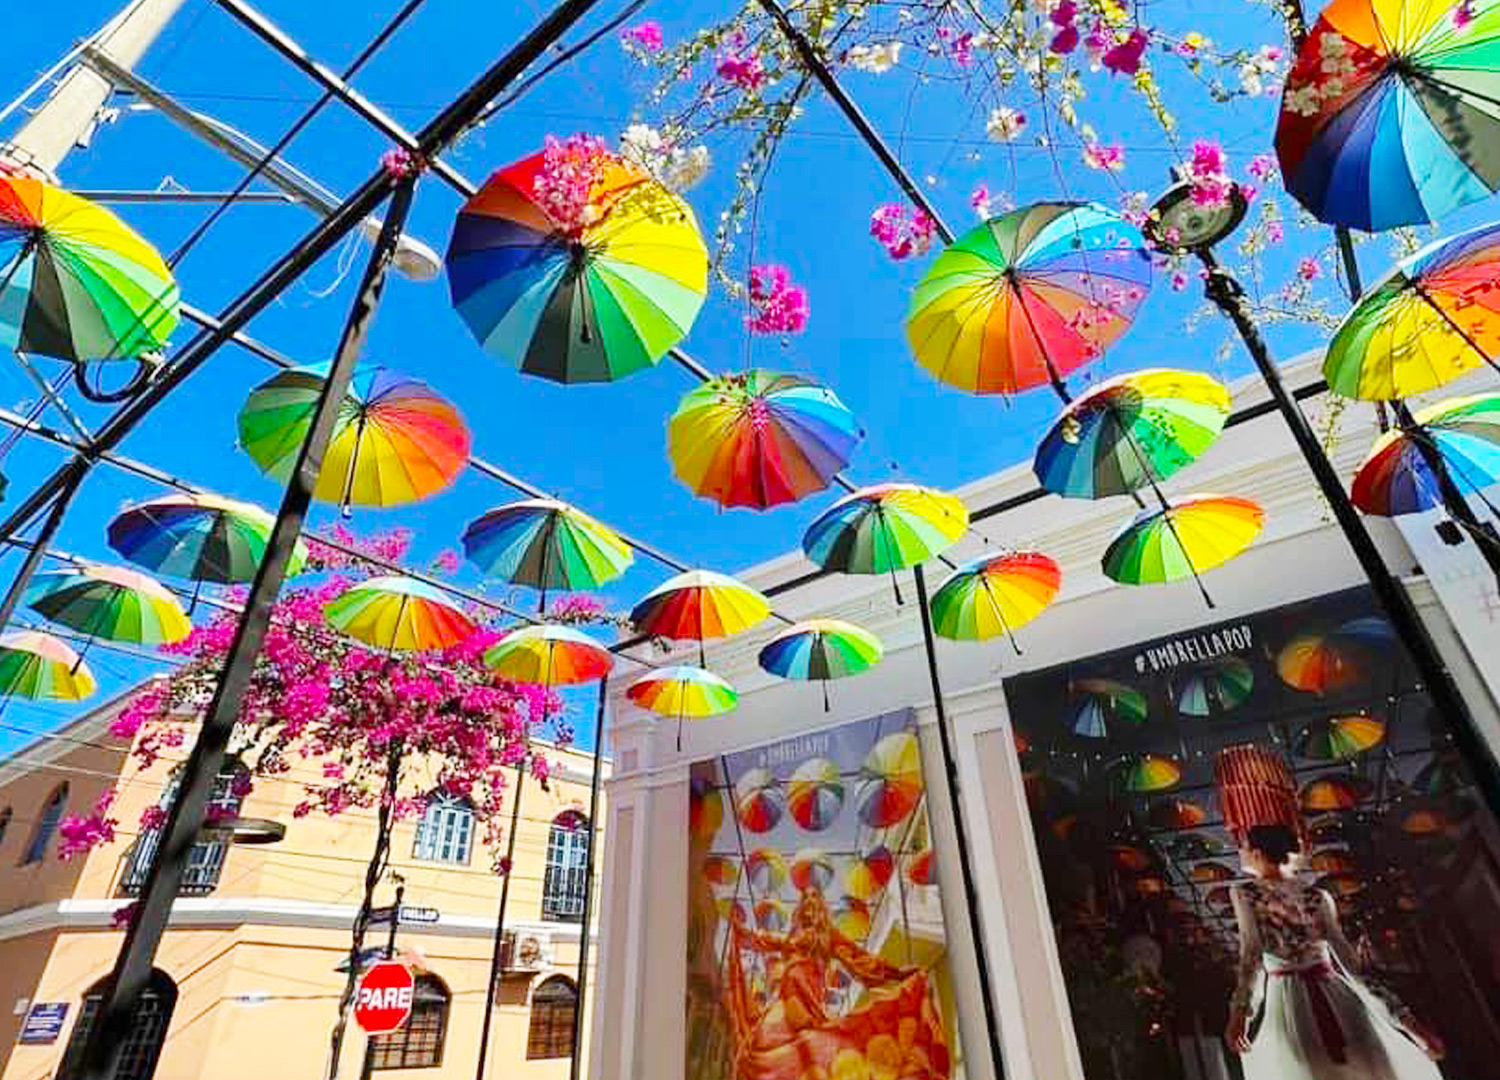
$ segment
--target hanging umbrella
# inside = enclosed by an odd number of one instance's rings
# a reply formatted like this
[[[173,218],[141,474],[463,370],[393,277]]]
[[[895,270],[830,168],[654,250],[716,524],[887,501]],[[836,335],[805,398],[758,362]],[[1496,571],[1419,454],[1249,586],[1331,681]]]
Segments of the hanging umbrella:
[[[1038,203],[990,220],[962,236],[936,259],[912,296],[907,319],[907,337],[919,362],[941,381],[978,394],[1012,394],[1050,382],[1064,397],[1063,377],[1097,358],[1129,325],[1150,284],[1151,262],[1142,233],[1118,215],[1096,204]]]
[[[1254,686],[1254,672],[1250,665],[1242,659],[1231,657],[1211,662],[1189,671],[1177,682],[1176,707],[1181,715],[1195,717],[1208,717],[1229,712],[1239,707],[1250,697]]]
[[[383,367],[363,367],[356,371],[341,405],[314,492],[316,499],[338,503],[347,516],[350,505],[381,507],[401,505],[425,498],[450,486],[467,463],[472,436],[456,408],[421,381]],[[253,390],[242,407],[238,421],[240,447],[273,479],[285,482],[294,468],[327,376],[327,363],[281,371]]]
[[[43,632],[24,630],[11,630],[0,635],[0,694],[7,698],[16,695],[40,701],[78,702],[92,696],[97,690],[97,682],[76,651],[59,638]]]
[[[1189,872],[1190,879],[1196,884],[1216,884],[1231,880],[1235,877],[1234,872],[1227,866],[1222,863],[1210,861],[1196,863]]]
[[[1427,837],[1439,834],[1445,830],[1450,823],[1449,814],[1439,805],[1424,805],[1411,810],[1402,815],[1400,819],[1400,830],[1410,836]]]
[[[824,710],[828,712],[827,681],[859,674],[878,664],[883,654],[883,648],[878,638],[866,630],[843,621],[831,619],[814,619],[793,625],[779,633],[761,649],[757,660],[764,670],[787,679],[820,681],[824,683]]]
[[[1312,813],[1351,810],[1373,794],[1373,785],[1362,777],[1348,776],[1325,776],[1310,781],[1303,785],[1299,797],[1303,810]]]
[[[1318,720],[1305,725],[1298,734],[1294,743],[1295,751],[1299,756],[1313,760],[1328,761],[1349,760],[1379,744],[1385,736],[1385,724],[1369,716],[1355,716]]]
[[[411,578],[393,575],[372,578],[354,585],[325,607],[325,616],[330,625],[344,633],[374,647],[390,650],[424,650],[449,648],[474,635],[477,627],[441,590]]]
[[[1379,437],[1357,472],[1351,488],[1351,500],[1364,512],[1382,516],[1397,516],[1422,512],[1445,505],[1438,478],[1429,466],[1420,442],[1424,440],[1440,454],[1449,477],[1460,491],[1471,495],[1500,482],[1500,393],[1448,400],[1416,413],[1414,430],[1396,428]]]
[[[907,869],[907,878],[915,885],[924,886],[932,884],[936,881],[933,849],[928,848],[914,855]]]
[[[831,390],[800,375],[752,369],[742,373],[715,377],[686,393],[668,424],[668,452],[675,475],[697,494],[711,498],[723,507],[748,507],[759,510],[795,501],[827,487],[846,464],[862,435],[849,411]]]
[[[49,620],[90,636],[143,645],[158,645],[180,641],[188,635],[192,627],[174,595],[158,582],[143,574],[120,567],[87,565],[36,575],[24,596],[24,603]]]
[[[164,348],[179,319],[179,294],[173,275],[156,250],[108,210],[61,189],[18,173],[0,174],[0,347],[80,362],[135,358]]]
[[[682,665],[651,670],[638,678],[627,687],[627,697],[636,704],[661,716],[677,718],[677,748],[681,750],[681,732],[684,719],[700,719],[727,714],[737,706],[737,693],[729,683],[713,673],[698,667]]]
[[[731,636],[757,625],[770,615],[769,603],[761,593],[728,576],[704,570],[694,570],[678,574],[651,591],[631,611],[631,622],[637,632],[673,640],[695,640],[700,644],[700,666],[703,658],[702,643],[706,640]]]
[[[840,499],[808,526],[801,543],[808,558],[823,568],[853,574],[891,574],[893,582],[896,571],[924,562],[946,550],[964,534],[970,521],[967,507],[956,497],[912,484],[894,483],[865,487]]]
[[[845,897],[835,906],[832,917],[835,928],[844,936],[857,943],[862,942],[867,938],[871,929],[871,914],[867,904],[853,897]]]
[[[861,766],[860,779],[855,798],[857,814],[862,823],[872,828],[888,828],[905,819],[920,801],[923,791],[920,751],[916,736],[910,732],[897,732],[882,738],[871,748]]]
[[[812,890],[824,891],[833,880],[835,871],[831,858],[821,849],[807,848],[797,852],[790,866],[790,878],[795,888],[800,892]]]
[[[883,845],[879,845],[864,853],[851,859],[846,866],[842,879],[843,889],[848,896],[867,902],[872,901],[891,879],[895,868],[894,858],[888,848]]]
[[[1489,224],[1436,242],[1399,262],[1385,278],[1373,285],[1347,315],[1331,339],[1322,369],[1332,391],[1345,396],[1369,401],[1409,397],[1445,384],[1484,363],[1495,369],[1500,355],[1500,290],[1494,286],[1500,271],[1500,224]]]
[[[786,904],[779,899],[767,898],[756,902],[753,909],[756,923],[764,930],[779,932],[786,930],[789,924],[789,914]]]
[[[709,843],[717,833],[723,821],[724,805],[719,789],[705,777],[694,777],[690,782],[689,817],[690,836]]]
[[[1149,853],[1143,849],[1133,844],[1116,844],[1110,846],[1108,850],[1111,859],[1115,866],[1126,873],[1135,874],[1142,873],[1151,868],[1153,861]]]
[[[1145,694],[1123,683],[1103,678],[1085,678],[1073,683],[1071,689],[1073,696],[1083,699],[1073,714],[1072,730],[1076,735],[1089,738],[1105,738],[1114,733],[1118,723],[1124,722],[1126,726],[1143,724],[1148,718],[1148,706]]]
[[[1308,860],[1308,868],[1314,872],[1324,874],[1345,874],[1354,873],[1357,868],[1347,851],[1336,849],[1328,849],[1314,853]]]
[[[197,581],[224,584],[248,582],[255,576],[276,520],[272,514],[254,505],[205,494],[175,494],[141,503],[122,511],[109,525],[108,537],[111,547],[126,558],[155,572]],[[287,575],[294,575],[303,568],[308,550],[299,538],[287,568]]]
[[[691,208],[680,197],[611,154],[598,171],[591,185],[582,228],[560,228],[549,216],[539,192],[546,179],[544,154],[537,154],[496,172],[460,210],[446,257],[452,303],[484,351],[523,372],[563,383],[613,381],[652,365],[686,336],[702,305],[707,285],[708,256]]]
[[[1179,799],[1166,799],[1153,804],[1148,814],[1148,820],[1152,827],[1165,830],[1191,829],[1202,825],[1207,817],[1206,811],[1195,802]]]
[[[544,598],[549,589],[576,591],[597,588],[622,574],[634,562],[631,548],[611,529],[566,503],[539,498],[519,501],[490,510],[467,525],[461,539],[466,555],[485,575],[540,590]]]
[[[1060,587],[1061,573],[1056,561],[1034,550],[985,555],[960,565],[933,595],[930,603],[935,632],[946,639],[974,641],[987,640],[1004,633],[1016,649],[1014,631],[1034,619],[1051,604]]]
[[[1250,499],[1221,495],[1194,495],[1171,500],[1167,506],[1143,510],[1114,537],[1101,560],[1105,574],[1117,582],[1134,585],[1172,581],[1193,577],[1210,608],[1214,605],[1198,577],[1204,572],[1225,563],[1247,549],[1261,530],[1265,513]]]
[[[613,655],[593,638],[570,627],[553,624],[535,624],[513,629],[485,652],[484,663],[502,677],[520,683],[548,686],[570,685],[594,681],[607,675],[613,666]]]
[[[789,778],[787,804],[793,818],[802,829],[809,831],[823,831],[834,823],[844,804],[844,787],[839,768],[836,763],[825,758],[813,758],[799,765]]]
[[[736,814],[741,825],[750,832],[759,834],[768,832],[776,826],[782,818],[785,808],[784,792],[770,772],[762,767],[754,767],[745,771],[734,786],[734,798]]]
[[[746,874],[753,889],[760,893],[779,891],[787,879],[787,867],[783,855],[774,849],[766,848],[759,848],[751,851],[746,857],[744,865]]]
[[[1119,376],[1100,383],[1069,403],[1037,448],[1033,468],[1042,488],[1060,495],[1092,499],[1130,493],[1165,479],[1197,459],[1218,438],[1230,408],[1229,391],[1215,379],[1197,372],[1168,369],[1150,369]]]
[[[1328,632],[1311,632],[1299,634],[1289,641],[1277,654],[1277,670],[1283,681],[1294,689],[1321,694],[1349,689],[1365,680],[1373,671],[1381,656],[1392,646],[1394,639],[1389,623],[1377,616],[1349,621]]]
[[[703,875],[713,885],[720,887],[732,887],[738,882],[740,871],[739,865],[734,859],[720,855],[710,855],[705,858],[703,865]]]
[[[1327,224],[1377,232],[1403,225],[1428,223],[1489,194],[1500,181],[1500,159],[1488,150],[1500,140],[1495,87],[1500,68],[1500,6],[1492,0],[1421,2],[1414,0],[1338,0],[1328,6],[1303,42],[1287,78],[1275,140],[1286,189],[1316,217]],[[1469,19],[1455,17],[1461,5]]]
[[[1118,784],[1123,790],[1134,793],[1147,793],[1165,790],[1175,787],[1181,778],[1181,767],[1176,760],[1168,757],[1146,753],[1126,756],[1113,763],[1112,770]]]

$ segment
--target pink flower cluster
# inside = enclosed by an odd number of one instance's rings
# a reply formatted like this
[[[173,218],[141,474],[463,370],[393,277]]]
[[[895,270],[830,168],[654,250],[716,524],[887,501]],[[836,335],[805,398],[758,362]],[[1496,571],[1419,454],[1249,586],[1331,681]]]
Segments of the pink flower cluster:
[[[442,551],[432,560],[431,567],[434,572],[446,575],[452,575],[457,573],[461,566],[461,558],[456,550],[449,548]]]
[[[752,50],[747,50],[743,33],[737,31],[726,38],[718,54],[715,71],[720,78],[749,93],[757,92],[766,81],[766,74],[759,54]]]
[[[899,260],[928,252],[937,234],[936,223],[923,209],[894,203],[880,205],[872,214],[869,229],[870,234],[884,247],[891,258]]]
[[[1146,30],[1137,27],[1122,41],[1117,42],[1104,49],[1099,61],[1103,67],[1115,74],[1134,75],[1139,72],[1144,51],[1149,43],[1149,36]]]
[[[96,846],[113,842],[118,820],[109,816],[109,810],[116,793],[112,789],[102,793],[89,815],[66,815],[58,826],[57,854],[60,860],[67,861],[76,856],[87,852]]]
[[[613,158],[602,138],[578,132],[562,140],[550,135],[545,138],[542,164],[533,180],[532,196],[555,227],[565,234],[576,235],[597,220],[598,210],[592,199],[593,190],[603,170]]]
[[[664,38],[660,24],[655,20],[648,19],[621,32],[621,40],[628,46],[634,46],[648,53],[658,52],[663,48]]]
[[[1118,144],[1110,145],[1093,141],[1085,144],[1083,151],[1084,162],[1090,168],[1111,173],[1123,171],[1125,165],[1124,156],[1124,147]]]
[[[1217,207],[1227,202],[1233,189],[1233,183],[1228,176],[1221,146],[1216,142],[1205,140],[1196,140],[1193,146],[1193,156],[1186,168],[1187,178],[1192,187],[1192,200],[1197,205],[1207,207]]]
[[[974,33],[968,32],[960,32],[947,27],[940,27],[936,33],[942,51],[959,68],[969,68],[973,62]]]
[[[341,547],[335,548],[321,541],[318,533],[307,537],[308,558],[306,566],[309,571],[332,571],[355,570],[371,572],[372,565],[359,557],[363,555],[391,563],[399,563],[406,557],[411,545],[412,533],[409,528],[399,527],[360,537],[342,524],[336,524],[320,534]],[[342,549],[350,549],[359,554],[351,554]]]
[[[751,332],[759,334],[780,334],[801,332],[805,328],[810,312],[807,293],[803,287],[793,284],[787,267],[775,264],[752,266],[749,276],[749,296],[753,312],[746,318],[746,325]]]
[[[1080,33],[1075,22],[1077,15],[1077,6],[1074,0],[1062,0],[1050,11],[1049,20],[1056,29],[1048,47],[1054,53],[1060,55],[1071,53],[1079,45]]]

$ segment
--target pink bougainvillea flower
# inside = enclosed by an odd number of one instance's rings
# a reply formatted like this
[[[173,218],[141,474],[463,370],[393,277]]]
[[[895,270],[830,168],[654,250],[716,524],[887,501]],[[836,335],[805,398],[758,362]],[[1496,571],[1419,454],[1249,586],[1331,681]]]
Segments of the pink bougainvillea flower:
[[[634,26],[626,28],[621,34],[622,41],[648,52],[658,52],[663,48],[664,40],[660,24],[655,20],[648,19]]]
[[[718,55],[715,71],[720,78],[750,93],[758,91],[767,79],[759,54],[753,51],[745,52],[744,35],[737,32],[726,39]]]
[[[1130,33],[1126,39],[1106,49],[1100,59],[1100,63],[1107,69],[1116,74],[1135,75],[1140,69],[1142,57],[1149,42],[1149,35],[1145,30],[1138,27]]]
[[[1205,140],[1196,140],[1193,145],[1193,156],[1187,166],[1187,177],[1191,185],[1193,202],[1197,205],[1207,207],[1221,206],[1228,200],[1232,189],[1232,182],[1227,175],[1222,147],[1216,142]]]
[[[1269,154],[1258,154],[1253,157],[1247,168],[1248,174],[1257,181],[1263,183],[1269,182],[1276,174],[1277,166],[1275,158]]]
[[[1273,243],[1281,243],[1284,239],[1284,228],[1281,222],[1272,222],[1267,225],[1266,233],[1268,242]]]
[[[919,208],[890,203],[879,207],[872,213],[869,234],[879,241],[893,259],[901,260],[928,251],[936,235],[936,224],[929,215]]]
[[[562,140],[550,135],[544,139],[543,162],[533,182],[533,196],[550,221],[562,232],[576,234],[596,220],[597,209],[590,200],[594,185],[612,159],[603,139],[580,132]]]
[[[1052,38],[1049,44],[1049,50],[1055,54],[1064,55],[1073,52],[1078,46],[1080,39],[1080,34],[1075,24],[1068,24],[1060,28]]]
[[[749,296],[753,311],[746,318],[746,325],[751,332],[759,334],[799,333],[805,328],[810,312],[806,289],[792,283],[787,267],[776,264],[752,266],[749,276]]]
[[[1091,168],[1108,172],[1121,172],[1124,167],[1124,148],[1120,145],[1107,145],[1095,141],[1084,144],[1083,153],[1084,162]]]
[[[1296,275],[1300,281],[1309,283],[1316,280],[1322,276],[1322,270],[1317,258],[1309,256],[1301,259],[1298,264]]]

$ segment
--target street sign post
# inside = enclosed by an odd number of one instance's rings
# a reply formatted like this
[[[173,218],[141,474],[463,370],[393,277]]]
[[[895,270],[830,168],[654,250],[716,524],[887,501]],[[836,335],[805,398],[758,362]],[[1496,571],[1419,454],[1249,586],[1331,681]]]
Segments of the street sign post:
[[[381,1034],[398,1030],[411,1014],[414,992],[414,979],[404,964],[392,961],[383,961],[372,966],[360,979],[355,1006],[355,1020],[367,1034]]]

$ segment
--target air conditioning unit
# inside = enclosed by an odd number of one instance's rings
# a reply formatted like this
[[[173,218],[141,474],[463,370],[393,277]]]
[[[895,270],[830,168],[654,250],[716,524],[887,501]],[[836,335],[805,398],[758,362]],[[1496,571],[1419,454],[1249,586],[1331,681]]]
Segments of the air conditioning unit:
[[[550,966],[552,959],[552,943],[549,934],[528,930],[511,930],[505,932],[502,944],[501,967],[507,972],[535,972]]]

